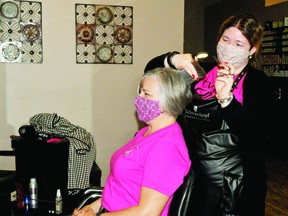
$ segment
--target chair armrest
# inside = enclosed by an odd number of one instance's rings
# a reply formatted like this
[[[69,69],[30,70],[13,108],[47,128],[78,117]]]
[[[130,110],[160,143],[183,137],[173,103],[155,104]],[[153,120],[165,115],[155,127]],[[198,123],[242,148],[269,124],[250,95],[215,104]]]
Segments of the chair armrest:
[[[87,196],[91,194],[96,194],[94,193],[100,194],[98,193],[102,194],[103,188],[104,187],[96,186],[92,186],[86,189],[82,192],[82,196],[86,197]]]
[[[91,203],[99,198],[101,198],[102,197],[103,187],[97,186],[92,186],[84,190],[81,197],[83,198],[82,200],[77,207],[77,209],[81,209],[82,207]]]

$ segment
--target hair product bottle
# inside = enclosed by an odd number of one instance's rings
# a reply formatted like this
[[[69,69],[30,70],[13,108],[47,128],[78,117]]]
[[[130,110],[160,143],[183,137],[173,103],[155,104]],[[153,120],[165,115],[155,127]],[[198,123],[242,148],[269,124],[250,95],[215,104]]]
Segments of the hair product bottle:
[[[55,201],[55,212],[56,214],[60,214],[62,213],[63,203],[63,202],[60,189],[57,189]]]
[[[38,188],[36,180],[36,178],[30,178],[29,188],[30,200],[30,207],[36,209],[34,208],[38,208]]]

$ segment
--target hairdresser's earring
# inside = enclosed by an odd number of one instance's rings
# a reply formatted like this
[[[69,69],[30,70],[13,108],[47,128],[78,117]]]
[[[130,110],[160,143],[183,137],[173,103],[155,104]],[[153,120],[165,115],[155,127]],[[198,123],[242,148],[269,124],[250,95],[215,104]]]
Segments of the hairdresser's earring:
[[[252,59],[252,55],[249,55],[249,59]]]

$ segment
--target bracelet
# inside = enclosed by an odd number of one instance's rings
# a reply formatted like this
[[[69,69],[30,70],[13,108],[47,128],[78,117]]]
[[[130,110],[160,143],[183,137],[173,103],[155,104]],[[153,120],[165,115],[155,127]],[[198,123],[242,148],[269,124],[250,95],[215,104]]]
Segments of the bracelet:
[[[216,94],[216,97],[218,101],[219,104],[223,104],[229,102],[233,99],[233,95],[231,92],[228,97],[224,98],[219,98]]]
[[[170,67],[175,69],[177,68],[173,65],[172,61],[172,58],[177,54],[181,54],[179,52],[175,51],[171,52],[167,55],[167,62],[169,66]]]

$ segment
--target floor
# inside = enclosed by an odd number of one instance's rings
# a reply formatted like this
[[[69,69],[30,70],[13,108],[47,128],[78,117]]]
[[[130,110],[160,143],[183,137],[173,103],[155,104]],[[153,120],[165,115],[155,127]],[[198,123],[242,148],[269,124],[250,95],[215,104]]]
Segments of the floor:
[[[267,174],[268,182],[267,186],[268,188],[266,200],[266,212],[265,216],[288,216],[288,160],[282,160],[270,158],[267,161]]]

